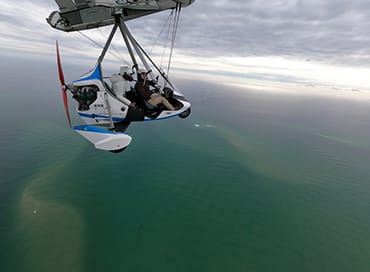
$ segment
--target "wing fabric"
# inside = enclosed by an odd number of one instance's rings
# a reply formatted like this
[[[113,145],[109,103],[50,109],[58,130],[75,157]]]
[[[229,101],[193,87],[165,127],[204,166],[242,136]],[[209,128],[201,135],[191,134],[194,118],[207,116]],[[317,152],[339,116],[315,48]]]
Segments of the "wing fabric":
[[[187,6],[193,3],[196,0],[56,0],[60,10],[52,12],[47,19],[47,22],[54,28],[67,32],[95,28],[103,26],[110,25],[115,23],[115,19],[118,15],[122,21],[126,21],[168,9],[174,9],[179,3],[183,6]]]
[[[81,8],[85,8],[89,7],[89,6],[88,2],[92,2],[91,1],[83,0],[75,0],[77,8],[79,9]]]
[[[57,3],[59,7],[61,12],[67,12],[65,11],[75,10],[76,8],[76,7],[75,3],[71,0],[56,0],[56,4]]]

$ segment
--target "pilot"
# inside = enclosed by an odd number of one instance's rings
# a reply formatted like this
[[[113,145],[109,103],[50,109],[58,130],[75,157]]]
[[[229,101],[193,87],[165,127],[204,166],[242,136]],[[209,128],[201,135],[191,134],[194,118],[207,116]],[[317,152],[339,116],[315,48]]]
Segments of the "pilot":
[[[138,79],[135,85],[135,89],[138,94],[146,101],[150,104],[154,106],[157,106],[158,104],[162,104],[168,109],[172,111],[176,110],[174,106],[164,97],[160,94],[155,92],[150,91],[150,86],[155,86],[155,83],[151,80],[147,79],[147,73],[145,69],[140,69],[138,72]]]

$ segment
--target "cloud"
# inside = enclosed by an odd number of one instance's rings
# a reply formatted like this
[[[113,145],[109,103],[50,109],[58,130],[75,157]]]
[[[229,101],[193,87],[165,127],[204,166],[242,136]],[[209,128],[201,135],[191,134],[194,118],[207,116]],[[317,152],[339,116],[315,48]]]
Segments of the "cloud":
[[[264,80],[298,82],[298,83],[331,86],[344,85],[362,89],[370,83],[365,79],[370,67],[370,13],[370,2],[366,0],[297,0],[272,0],[268,1],[256,0],[198,0],[192,5],[182,10],[178,33],[173,67],[184,70],[203,71],[210,73],[228,73],[245,79],[259,77]],[[101,49],[76,33],[64,33],[53,29],[44,21],[50,12],[57,9],[56,2],[43,0],[33,1],[23,1],[20,6],[9,0],[3,0],[0,4],[0,47],[3,54],[13,54],[17,56],[24,54],[47,58],[54,57],[55,51],[54,40],[59,39],[66,61],[94,62]],[[128,22],[129,27],[145,49],[149,50],[170,13],[163,12]],[[108,26],[100,30],[84,32],[102,45],[110,30]],[[158,60],[163,52],[154,50],[151,54]],[[343,79],[348,71],[348,79]],[[115,47],[123,46],[116,42]]]
[[[300,0],[296,1],[288,0],[273,0],[269,1],[255,0],[220,0],[208,1],[198,0],[190,7],[183,9],[176,45],[178,50],[190,55],[211,57],[222,56],[260,57],[275,56],[305,60],[314,60],[326,63],[340,65],[355,65],[368,66],[370,58],[370,23],[368,19],[370,15],[370,2],[362,0],[347,1],[341,0]],[[17,38],[31,42],[44,40],[46,38],[68,37],[53,30],[46,24],[45,19],[51,11],[58,8],[54,1],[39,0],[39,2],[25,1],[20,5],[16,5],[10,0],[0,2],[0,31],[2,35],[15,42]],[[128,23],[139,40],[146,42],[152,42],[169,14],[165,12],[133,21]],[[69,34],[73,38],[77,35]]]
[[[217,0],[215,1],[198,1],[184,12],[182,19],[181,32],[177,45],[181,48],[201,55],[210,56],[224,55],[231,56],[284,56],[288,58],[294,58],[316,60],[327,63],[359,65],[367,66],[370,55],[370,49],[368,45],[370,41],[369,15],[370,5],[369,1],[345,1],[335,0],[317,1],[313,0],[309,1],[276,0],[270,1],[225,1]]]

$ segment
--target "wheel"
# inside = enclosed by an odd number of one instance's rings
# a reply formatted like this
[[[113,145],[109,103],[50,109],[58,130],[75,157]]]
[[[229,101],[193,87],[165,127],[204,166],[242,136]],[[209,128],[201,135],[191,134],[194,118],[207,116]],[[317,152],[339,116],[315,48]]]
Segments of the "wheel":
[[[108,152],[115,153],[119,153],[123,151],[127,148],[127,146],[121,149],[115,150],[111,150]]]
[[[191,111],[191,110],[189,107],[188,109],[180,114],[179,113],[179,117],[184,119],[185,118],[186,118],[190,115]]]

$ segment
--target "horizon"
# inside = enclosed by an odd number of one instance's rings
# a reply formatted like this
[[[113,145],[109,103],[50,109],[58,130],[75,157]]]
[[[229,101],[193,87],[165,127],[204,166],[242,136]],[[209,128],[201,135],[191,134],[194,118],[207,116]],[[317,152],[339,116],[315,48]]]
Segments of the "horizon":
[[[342,2],[330,1],[330,4],[343,4],[343,8],[332,17],[329,5],[321,5],[314,1],[310,3],[298,0],[294,5],[287,1],[274,1],[268,4],[244,2],[212,1],[208,5],[199,0],[192,5],[184,9],[180,21],[178,38],[176,42],[171,69],[178,74],[189,75],[199,78],[207,78],[211,81],[221,77],[228,84],[262,89],[271,87],[271,91],[284,92],[285,87],[290,92],[298,92],[310,93],[366,99],[370,96],[370,64],[365,60],[370,54],[364,44],[363,37],[367,36],[367,30],[363,28],[348,33],[349,37],[346,41],[348,49],[352,48],[345,59],[341,48],[324,47],[325,54],[315,52],[315,48],[298,46],[302,43],[302,36],[290,36],[290,43],[296,43],[295,49],[290,52],[281,46],[281,42],[271,31],[276,27],[260,13],[262,6],[266,5],[266,12],[271,12],[271,8],[277,8],[272,19],[279,23],[292,21],[291,30],[288,24],[278,31],[297,31],[292,27],[299,27],[298,20],[327,31],[323,37],[335,40],[341,29],[328,23],[343,20],[349,20],[347,16],[348,12],[359,14],[363,12],[358,0],[345,6]],[[55,60],[55,40],[59,40],[63,65],[75,65],[77,61],[89,69],[95,64],[100,49],[76,32],[66,33],[51,28],[45,20],[49,13],[58,8],[54,1],[25,2],[20,6],[13,7],[14,11],[11,15],[7,11],[11,6],[11,0],[0,3],[0,34],[0,55],[15,59],[36,61],[40,59]],[[128,25],[141,44],[148,50],[152,43],[149,39],[154,39],[159,31],[159,27],[168,16],[167,12],[163,12],[127,22]],[[251,33],[241,29],[246,19],[236,16],[234,20],[228,17],[237,8],[251,16],[248,20],[257,20],[258,24],[268,24],[269,28],[263,29],[271,34],[270,38],[265,34]],[[110,27],[83,32],[100,43],[104,43],[104,39],[110,31]],[[104,65],[107,70],[113,70],[129,58],[124,53],[119,61],[107,53]],[[214,15],[207,13],[207,9],[217,12],[225,11],[224,17],[226,25],[222,27],[218,21],[215,27],[209,25]],[[309,7],[322,7],[322,14],[318,17],[311,15]],[[138,31],[147,21],[154,33],[142,33]],[[160,57],[160,48],[155,47],[152,55],[155,60]],[[301,35],[316,35],[311,28]],[[115,39],[113,47],[122,47],[121,43]],[[235,33],[235,41],[228,40],[230,33]],[[261,50],[249,46],[260,43]],[[21,20],[18,16],[21,12],[25,17]],[[221,34],[215,40],[216,30]],[[266,40],[271,40],[271,45],[265,44]],[[277,39],[275,48],[273,39]],[[354,20],[361,20],[358,15]],[[204,47],[197,47],[201,42]],[[253,35],[256,39],[251,41]]]

